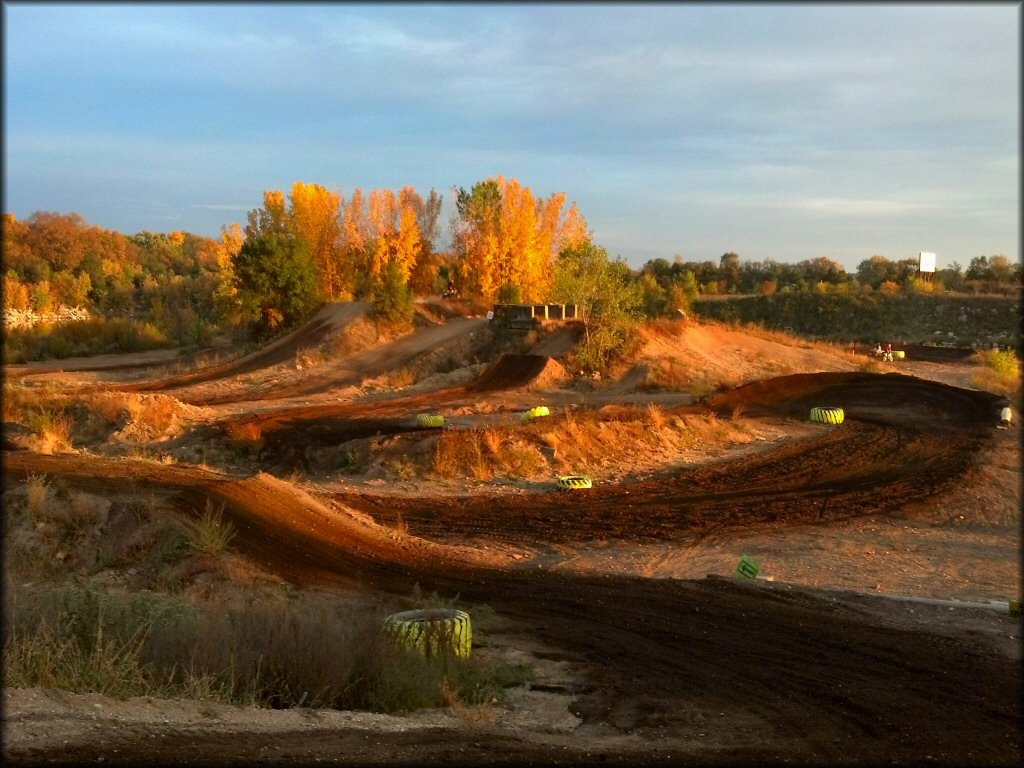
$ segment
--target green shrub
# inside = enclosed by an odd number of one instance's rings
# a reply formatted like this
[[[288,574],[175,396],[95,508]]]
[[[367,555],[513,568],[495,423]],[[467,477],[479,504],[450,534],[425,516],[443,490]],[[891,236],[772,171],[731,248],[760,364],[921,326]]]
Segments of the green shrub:
[[[392,259],[387,265],[381,278],[373,288],[371,298],[374,316],[380,321],[386,324],[407,325],[411,323],[415,312],[414,296],[402,274],[400,265]]]
[[[1017,374],[1019,363],[1015,351],[1009,350],[993,350],[985,354],[984,359],[984,363],[999,374],[1005,376],[1011,376]]]

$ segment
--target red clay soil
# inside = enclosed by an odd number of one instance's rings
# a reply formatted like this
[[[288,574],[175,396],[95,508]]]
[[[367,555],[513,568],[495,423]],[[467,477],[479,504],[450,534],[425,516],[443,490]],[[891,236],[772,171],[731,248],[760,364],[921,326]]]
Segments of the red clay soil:
[[[487,604],[587,671],[586,681],[574,691],[573,711],[584,721],[577,733],[644,735],[644,753],[607,747],[597,756],[576,740],[557,747],[506,735],[494,742],[473,733],[320,733],[274,734],[277,760],[288,762],[438,762],[461,764],[624,762],[665,763],[914,763],[1016,765],[1021,761],[1021,672],[998,653],[953,637],[886,626],[853,607],[810,594],[721,579],[695,581],[583,575],[519,566],[460,546],[470,538],[532,544],[590,540],[667,541],[714,529],[719,536],[760,527],[870,515],[904,504],[940,504],[944,493],[974,468],[997,423],[999,398],[905,376],[858,374],[798,375],[748,386],[714,399],[707,407],[792,414],[806,420],[809,406],[842,404],[846,423],[748,457],[672,472],[645,482],[578,492],[541,492],[518,496],[409,499],[343,495],[333,509],[264,474],[243,480],[199,469],[72,455],[4,454],[7,475],[60,474],[71,484],[122,488],[126,480],[179,493],[181,503],[200,508],[206,497],[222,503],[239,530],[237,547],[264,566],[299,585],[361,585],[368,589],[407,594],[411,585]],[[116,762],[194,762],[224,765],[266,759],[266,740],[243,733],[177,743],[172,732],[154,740],[112,736]],[[399,535],[348,508],[389,523],[399,511],[411,535]],[[84,750],[64,755],[50,749],[39,761],[89,759]],[[693,712],[715,713],[695,720]]]

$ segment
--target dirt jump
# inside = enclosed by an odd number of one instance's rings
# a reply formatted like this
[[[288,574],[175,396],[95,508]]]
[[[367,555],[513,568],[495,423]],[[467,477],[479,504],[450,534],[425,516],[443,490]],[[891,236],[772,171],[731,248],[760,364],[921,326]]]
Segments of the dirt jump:
[[[566,493],[544,485],[524,494],[392,495],[340,491],[318,499],[270,475],[236,476],[200,468],[88,456],[4,452],[4,474],[12,478],[54,473],[73,484],[104,491],[132,482],[170,492],[185,507],[220,502],[240,533],[234,546],[265,568],[299,586],[342,587],[406,594],[411,585],[488,604],[546,647],[549,658],[580,667],[581,676],[563,691],[579,724],[571,735],[494,730],[361,732],[354,728],[260,733],[163,730],[155,736],[128,729],[106,733],[103,754],[107,763],[176,762],[228,765],[267,760],[269,743],[278,762],[493,764],[642,762],[648,764],[884,763],[1010,765],[1021,761],[1020,665],[984,646],[924,628],[913,631],[875,620],[868,610],[812,592],[753,580],[648,578],[625,574],[573,572],[510,556],[510,545],[540,552],[552,547],[654,542],[685,547],[704,537],[738,537],[751,531],[811,524],[825,530],[849,519],[941,505],[957,487],[973,482],[993,442],[1001,398],[900,374],[832,372],[785,376],[744,386],[679,410],[745,414],[805,422],[810,408],[842,406],[846,420],[745,455],[659,473],[647,479]],[[255,416],[263,433],[294,443],[344,441],[368,431],[410,427],[407,416],[426,406],[525,385],[545,370],[546,356],[505,357],[470,385],[409,397]],[[92,760],[99,747],[78,744],[19,754],[20,762]],[[398,514],[409,529],[399,534],[391,525]]]
[[[293,360],[300,349],[315,346],[357,318],[366,315],[370,306],[367,302],[334,302],[326,305],[301,326],[251,353],[220,364],[203,366],[196,371],[133,382],[121,382],[116,385],[117,390],[142,392],[165,391],[239,375]],[[18,378],[63,372],[124,371],[165,365],[180,361],[178,350],[157,350],[133,355],[101,355],[89,358],[60,359],[24,365],[6,366],[5,373],[8,377]]]

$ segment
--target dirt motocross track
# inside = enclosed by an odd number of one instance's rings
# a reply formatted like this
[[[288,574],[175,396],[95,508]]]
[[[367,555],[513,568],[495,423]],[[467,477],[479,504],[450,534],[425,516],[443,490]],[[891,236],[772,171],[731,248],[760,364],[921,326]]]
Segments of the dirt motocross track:
[[[92,457],[4,452],[4,473],[14,477],[50,472],[99,491],[131,481],[179,493],[183,500],[222,502],[240,532],[234,546],[268,569],[299,585],[333,586],[407,594],[410,585],[487,604],[546,649],[547,658],[573,665],[581,674],[562,688],[579,723],[572,732],[477,728],[368,731],[352,728],[259,732],[163,727],[159,733],[113,727],[98,741],[18,753],[18,761],[106,762],[223,764],[341,762],[389,764],[579,763],[860,763],[1019,764],[1021,757],[1021,663],[986,645],[925,626],[913,628],[882,621],[858,601],[762,581],[715,578],[688,580],[547,568],[542,557],[520,559],[512,550],[549,551],[614,543],[679,545],[810,525],[826,529],[843,521],[940,508],[962,487],[978,481],[997,440],[1009,437],[995,429],[1001,398],[907,375],[831,372],[783,376],[733,389],[703,404],[676,406],[675,413],[713,412],[804,423],[813,406],[842,405],[846,421],[840,426],[818,425],[800,436],[731,458],[664,470],[637,481],[568,493],[541,487],[522,494],[376,494],[363,490],[338,491],[319,500],[267,474],[241,478],[199,468]],[[543,360],[508,357],[472,384],[364,405],[350,403],[251,415],[278,446],[339,442],[383,428],[414,429],[407,414],[524,384],[539,375]],[[389,526],[399,514],[409,530],[402,535]],[[1007,630],[1019,633],[1019,621],[1003,616]],[[921,605],[921,616],[944,609]]]

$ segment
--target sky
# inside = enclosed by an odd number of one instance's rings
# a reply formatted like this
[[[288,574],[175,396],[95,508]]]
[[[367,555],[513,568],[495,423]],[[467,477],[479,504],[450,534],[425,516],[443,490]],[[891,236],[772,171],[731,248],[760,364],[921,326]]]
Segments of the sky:
[[[563,191],[585,217],[594,243],[637,268],[654,258],[717,262],[731,251],[745,261],[797,262],[824,256],[851,270],[876,253],[897,261],[933,252],[939,269],[983,255],[1020,260],[1021,5],[1017,3],[809,4],[486,4],[119,4],[4,2],[4,210],[23,220],[35,211],[78,212],[91,224],[125,233],[184,231],[212,237],[262,204],[265,190],[289,190],[296,181],[316,183],[349,198],[356,188],[435,190],[444,197],[443,231],[454,211],[454,191],[493,177],[515,178],[542,199]]]

